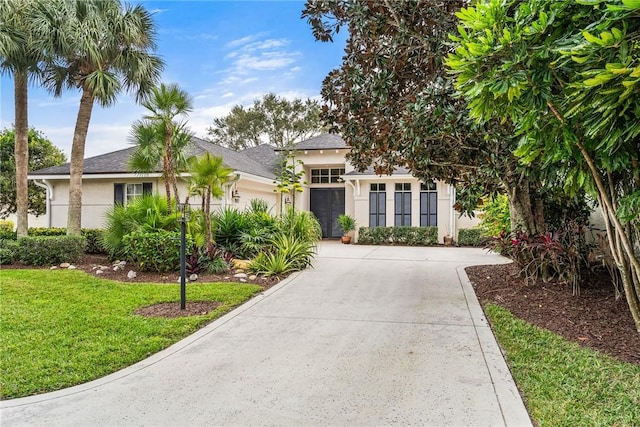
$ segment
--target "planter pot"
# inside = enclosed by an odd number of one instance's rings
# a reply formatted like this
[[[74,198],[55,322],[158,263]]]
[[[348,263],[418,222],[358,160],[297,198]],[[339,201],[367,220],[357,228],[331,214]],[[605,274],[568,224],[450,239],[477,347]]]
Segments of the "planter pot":
[[[444,236],[444,245],[447,246],[451,246],[453,243],[453,238],[450,236]]]
[[[341,238],[341,242],[344,244],[350,244],[351,242],[351,236],[342,236]]]

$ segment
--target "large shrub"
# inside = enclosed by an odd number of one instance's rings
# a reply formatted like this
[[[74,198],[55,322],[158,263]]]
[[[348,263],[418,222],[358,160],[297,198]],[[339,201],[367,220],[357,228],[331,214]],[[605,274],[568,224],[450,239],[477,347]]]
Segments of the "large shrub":
[[[86,247],[86,239],[81,236],[65,236],[27,236],[18,239],[18,251],[17,258],[22,262],[27,265],[41,266],[45,265],[58,264],[64,262],[77,262],[81,259]]]
[[[485,201],[478,216],[481,220],[479,226],[482,236],[487,237],[495,237],[499,236],[501,232],[509,233],[511,227],[510,218],[509,201],[507,195],[500,194],[489,200]]]
[[[15,240],[17,235],[15,231],[14,230],[14,225],[13,221],[7,220],[0,220],[0,239]]]
[[[152,232],[161,230],[170,231],[179,231],[179,214],[175,212],[169,214],[166,197],[158,195],[145,195],[132,199],[125,207],[118,203],[108,210],[106,214],[106,225],[103,236],[104,245],[111,258],[119,258],[124,256],[123,236],[135,232]]]
[[[126,235],[122,237],[123,251],[126,260],[138,264],[141,270],[146,271],[166,272],[179,270],[180,266],[180,248],[181,244],[180,233],[162,230],[152,231],[153,232],[137,231]],[[185,244],[189,247],[193,247],[193,242],[189,235]]]
[[[383,245],[400,245],[423,246],[437,245],[438,231],[437,227],[414,227],[402,226],[400,227],[360,227],[358,235],[358,244]]]

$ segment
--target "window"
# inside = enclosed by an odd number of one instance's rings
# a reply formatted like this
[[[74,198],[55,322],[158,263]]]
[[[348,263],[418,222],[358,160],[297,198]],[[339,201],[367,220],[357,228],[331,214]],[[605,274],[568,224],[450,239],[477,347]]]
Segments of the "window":
[[[394,226],[411,226],[411,183],[395,183],[394,206]]]
[[[420,202],[420,227],[431,226],[437,226],[437,198],[436,183],[432,181],[429,181],[425,183],[421,183]]]
[[[369,226],[372,227],[386,226],[386,184],[372,184],[370,186],[370,191],[369,196],[370,202],[369,211],[370,209],[369,218]]]
[[[335,183],[339,183],[343,181],[339,177],[345,173],[345,168],[327,168],[325,169],[311,169],[311,184]]]
[[[114,184],[114,203],[118,203],[124,205],[128,204],[133,198],[152,193],[152,183],[128,183],[127,184],[119,183]]]

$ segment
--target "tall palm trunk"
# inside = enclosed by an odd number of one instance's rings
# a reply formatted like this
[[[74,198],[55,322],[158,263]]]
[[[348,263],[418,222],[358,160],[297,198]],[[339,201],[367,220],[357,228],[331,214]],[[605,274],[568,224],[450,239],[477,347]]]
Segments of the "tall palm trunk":
[[[28,101],[27,72],[26,71],[15,71],[14,76],[15,124],[15,136],[14,153],[15,163],[16,197],[17,236],[22,237],[28,235],[28,183],[27,178],[29,163],[28,136]]]
[[[211,200],[211,188],[212,187],[208,186],[205,198],[204,197],[205,203],[205,207],[204,211],[205,217],[205,235],[206,239],[207,247],[210,247],[212,243],[211,224],[211,215],[210,211],[211,205],[210,206]]]
[[[67,226],[67,235],[81,236],[82,191],[82,183],[83,165],[86,139],[95,96],[88,89],[83,89],[75,127],[71,153],[70,170],[69,197],[69,208]]]
[[[165,187],[167,194],[168,210],[170,214],[172,212],[171,187],[173,183],[172,175],[174,174],[173,161],[173,152],[172,154],[173,143],[172,139],[173,135],[173,130],[172,123],[170,122],[166,125],[165,132],[165,160],[163,163],[163,169],[166,173],[165,180]],[[174,195],[176,204],[179,202],[176,189],[174,187]]]

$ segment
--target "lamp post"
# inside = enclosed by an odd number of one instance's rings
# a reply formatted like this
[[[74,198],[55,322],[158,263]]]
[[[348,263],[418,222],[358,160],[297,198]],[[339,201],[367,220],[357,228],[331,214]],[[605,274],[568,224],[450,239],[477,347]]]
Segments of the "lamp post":
[[[186,213],[187,205],[183,203],[177,203],[177,209],[181,212],[180,223],[180,309],[182,310],[186,309]]]

